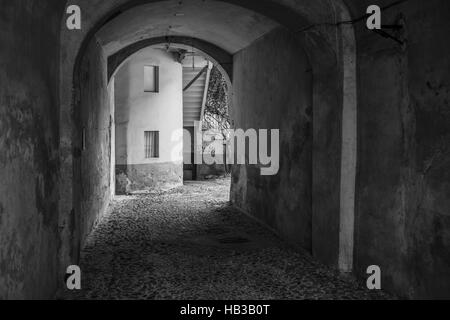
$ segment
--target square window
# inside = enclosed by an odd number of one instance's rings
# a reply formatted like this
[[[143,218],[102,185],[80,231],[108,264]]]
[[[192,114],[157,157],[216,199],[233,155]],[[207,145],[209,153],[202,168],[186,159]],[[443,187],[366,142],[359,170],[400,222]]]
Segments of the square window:
[[[158,93],[159,91],[159,67],[157,66],[144,66],[144,90],[145,92],[149,92]]]
[[[159,131],[146,131],[145,134],[145,158],[148,159],[155,158],[159,158]]]

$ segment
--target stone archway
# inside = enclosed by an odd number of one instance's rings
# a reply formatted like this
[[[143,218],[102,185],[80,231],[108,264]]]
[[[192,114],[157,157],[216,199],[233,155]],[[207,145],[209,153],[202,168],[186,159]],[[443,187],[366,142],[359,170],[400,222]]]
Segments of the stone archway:
[[[307,9],[306,4],[295,5],[273,1],[247,1],[243,2],[231,1],[218,1],[246,8],[270,18],[296,33],[311,61],[314,81],[313,95],[314,121],[314,159],[312,192],[313,196],[313,244],[312,253],[321,260],[331,265],[339,266],[341,270],[350,272],[352,268],[356,163],[356,78],[355,72],[356,49],[352,25],[311,28],[309,32],[298,32],[305,27],[326,17],[337,23],[351,16],[343,3],[334,5],[324,1],[312,10]],[[74,156],[77,152],[80,134],[73,124],[80,101],[80,94],[77,84],[82,81],[80,72],[83,58],[97,31],[104,25],[128,10],[152,1],[128,1],[122,0],[116,5],[109,5],[99,2],[96,14],[86,22],[82,34],[69,34],[63,27],[62,43],[66,51],[62,53],[61,60],[62,65],[61,98],[62,105],[61,116],[61,148],[62,166],[60,215],[61,225],[66,225],[78,214],[73,201],[78,191],[73,189],[72,182],[77,180],[74,175]],[[61,253],[61,261],[67,261],[77,256],[75,252],[62,248]],[[74,230],[69,227],[63,233],[63,244],[72,237]],[[333,119],[334,123],[331,129],[326,127],[325,119]],[[76,1],[82,8],[90,6],[86,1]],[[329,201],[324,204],[319,198],[327,197]],[[323,234],[329,235],[326,239]]]
[[[233,58],[231,54],[220,48],[212,44],[202,40],[188,37],[173,36],[171,37],[164,37],[145,39],[128,46],[122,49],[108,58],[108,79],[110,80],[128,57],[140,50],[147,47],[160,44],[164,44],[188,46],[196,49],[200,53],[217,66],[226,79],[227,82],[230,86],[232,82],[233,62]]]

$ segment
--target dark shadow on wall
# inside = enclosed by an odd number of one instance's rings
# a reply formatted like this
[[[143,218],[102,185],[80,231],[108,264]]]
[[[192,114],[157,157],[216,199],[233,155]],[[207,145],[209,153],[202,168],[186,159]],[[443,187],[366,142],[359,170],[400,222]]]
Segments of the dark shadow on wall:
[[[261,176],[260,168],[253,166],[236,166],[233,171],[232,196],[233,203],[266,224],[292,243],[312,252],[312,196],[311,192],[312,180],[312,80],[311,67],[300,43],[287,29],[279,28],[260,39],[234,56],[234,96],[232,114],[236,127],[246,130],[252,128],[280,129],[280,170],[276,176]]]

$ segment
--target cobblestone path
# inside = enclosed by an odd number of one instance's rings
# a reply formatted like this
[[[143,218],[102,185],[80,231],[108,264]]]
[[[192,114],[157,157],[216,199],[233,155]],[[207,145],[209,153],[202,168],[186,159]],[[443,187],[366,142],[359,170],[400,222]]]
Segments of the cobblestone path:
[[[68,299],[256,299],[373,299],[383,298],[383,294],[371,292],[360,286],[350,277],[344,276],[317,263],[308,254],[287,246],[284,242],[238,211],[229,206],[229,179],[192,183],[163,194],[138,195],[119,197],[115,200],[110,211],[102,220],[89,238],[87,246],[83,252],[81,266],[83,274],[81,291],[69,294]]]

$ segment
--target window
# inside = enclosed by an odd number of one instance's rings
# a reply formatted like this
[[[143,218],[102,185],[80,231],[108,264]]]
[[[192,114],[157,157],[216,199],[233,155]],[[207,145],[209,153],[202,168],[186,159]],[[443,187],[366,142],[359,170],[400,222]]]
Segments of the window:
[[[151,92],[155,93],[159,92],[159,67],[157,66],[145,66],[144,69],[144,91],[147,92]]]
[[[155,158],[159,158],[159,132],[157,131],[146,131],[145,134],[145,157],[146,159]]]

